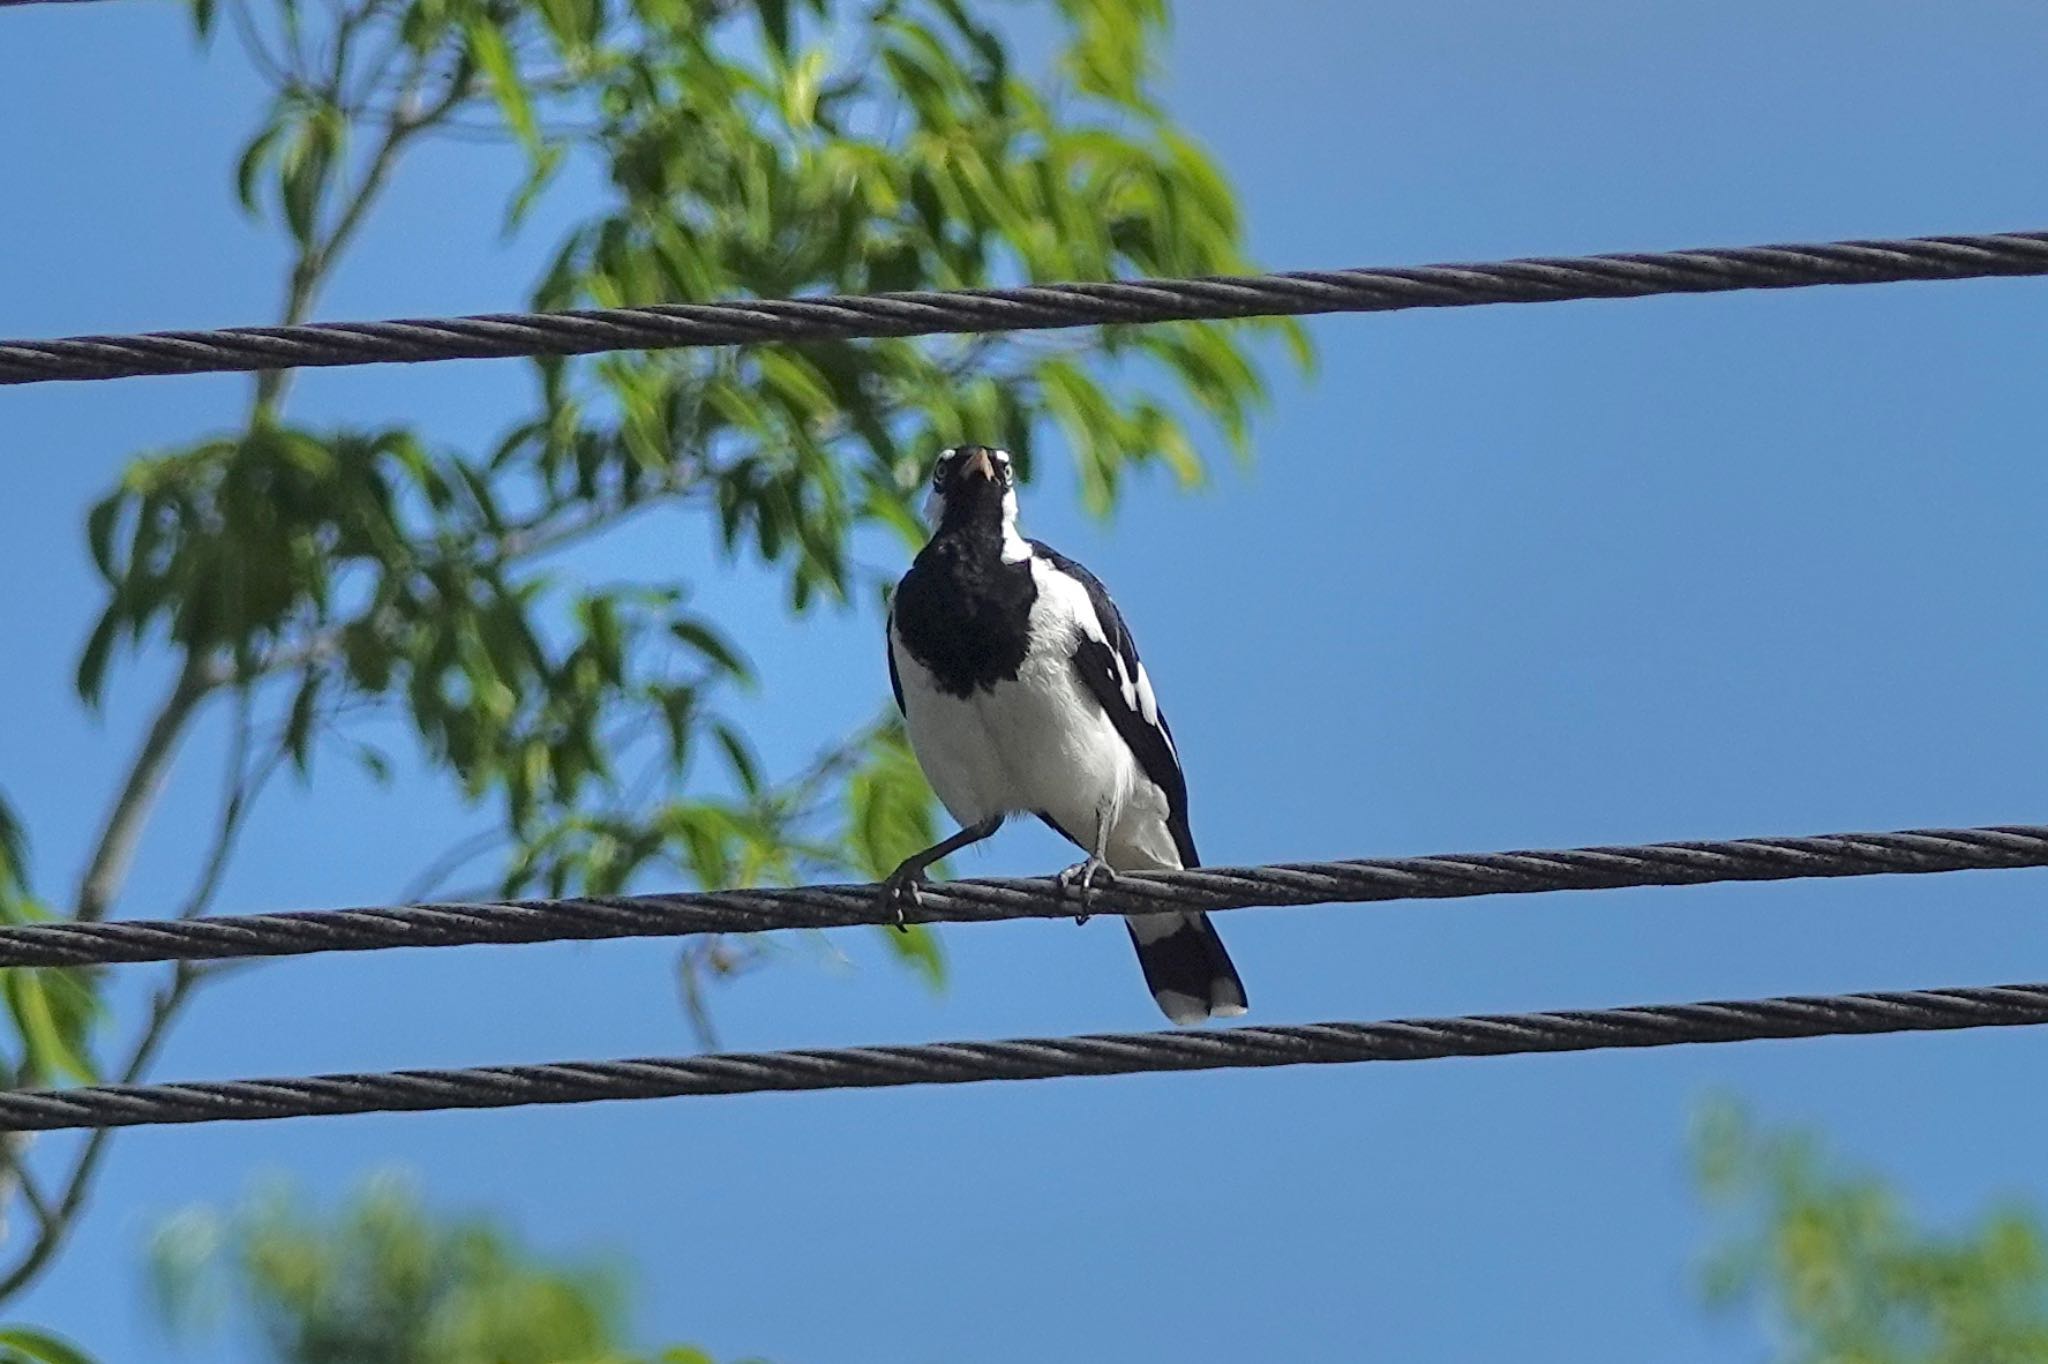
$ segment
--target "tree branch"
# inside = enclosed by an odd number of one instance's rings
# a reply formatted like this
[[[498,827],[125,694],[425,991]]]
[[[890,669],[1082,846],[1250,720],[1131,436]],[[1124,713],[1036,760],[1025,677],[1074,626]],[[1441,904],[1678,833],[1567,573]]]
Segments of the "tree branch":
[[[425,75],[426,59],[415,57],[398,86],[398,111],[386,124],[384,134],[366,162],[350,198],[323,239],[302,248],[292,270],[281,321],[284,326],[302,322],[336,258],[348,244],[383,191],[405,145],[415,136],[449,114],[470,92],[471,76],[465,63],[451,77],[448,89],[425,110],[409,111]],[[257,373],[251,423],[270,415],[281,400],[292,370],[268,370]],[[348,93],[338,84],[326,93],[337,108],[342,107]]]
[[[210,908],[251,807],[283,760],[282,748],[273,749],[252,770],[248,760],[253,744],[252,699],[245,690],[240,700],[236,722],[236,732],[223,782],[220,811],[217,817],[214,839],[193,888],[179,912],[179,918],[197,918]]]
[[[260,74],[273,85],[282,88],[288,88],[294,83],[281,58],[272,54],[245,0],[234,0],[228,8],[246,55]]]
[[[89,923],[105,917],[126,879],[139,838],[167,776],[177,744],[192,716],[211,688],[204,665],[197,656],[189,653],[177,680],[156,713],[142,745],[115,800],[86,869],[77,894],[75,918]]]
[[[475,859],[509,840],[505,830],[494,828],[470,835],[454,843],[416,876],[401,893],[401,902],[411,903],[435,894],[451,875]]]
[[[37,1182],[32,1178],[24,1165],[15,1163],[14,1173],[18,1183],[18,1190],[36,1217],[39,1224],[47,1229],[54,1223],[54,1211]],[[17,1139],[8,1143],[10,1147],[25,1147],[26,1142],[19,1140],[30,1134],[11,1134]],[[10,1153],[11,1160],[20,1153],[16,1150]]]

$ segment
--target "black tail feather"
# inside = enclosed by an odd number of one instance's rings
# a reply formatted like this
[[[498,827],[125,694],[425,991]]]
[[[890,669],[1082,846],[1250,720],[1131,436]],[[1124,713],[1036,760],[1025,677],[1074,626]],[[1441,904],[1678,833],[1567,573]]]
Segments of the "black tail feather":
[[[1213,1016],[1232,1016],[1245,1013],[1248,1001],[1241,979],[1207,913],[1156,915],[1126,920],[1147,984],[1162,1011],[1176,1024],[1196,1023]]]

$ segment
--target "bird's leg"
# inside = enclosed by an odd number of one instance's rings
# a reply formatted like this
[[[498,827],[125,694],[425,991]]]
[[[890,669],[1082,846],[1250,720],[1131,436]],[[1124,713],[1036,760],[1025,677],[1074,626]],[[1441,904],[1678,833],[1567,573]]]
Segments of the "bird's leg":
[[[905,915],[905,904],[916,906],[920,901],[919,885],[925,880],[926,869],[934,863],[965,847],[988,838],[1000,828],[1005,816],[999,813],[980,822],[963,828],[937,844],[905,859],[883,882],[879,897],[885,909],[892,911],[895,925],[901,931],[908,931]]]
[[[1066,892],[1078,894],[1082,907],[1074,916],[1077,925],[1084,925],[1090,917],[1087,907],[1091,900],[1095,882],[1098,877],[1113,883],[1117,873],[1103,860],[1111,821],[1108,812],[1098,812],[1098,826],[1095,847],[1082,862],[1068,868],[1058,874],[1057,881]]]

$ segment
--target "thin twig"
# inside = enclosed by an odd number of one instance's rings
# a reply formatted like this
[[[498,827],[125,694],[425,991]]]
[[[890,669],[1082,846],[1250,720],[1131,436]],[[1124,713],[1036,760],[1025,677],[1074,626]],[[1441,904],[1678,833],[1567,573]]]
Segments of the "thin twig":
[[[125,880],[143,828],[167,775],[178,743],[196,710],[211,689],[203,661],[195,654],[188,654],[176,680],[159,709],[108,815],[101,834],[90,857],[77,894],[75,918],[89,923],[105,918]]]

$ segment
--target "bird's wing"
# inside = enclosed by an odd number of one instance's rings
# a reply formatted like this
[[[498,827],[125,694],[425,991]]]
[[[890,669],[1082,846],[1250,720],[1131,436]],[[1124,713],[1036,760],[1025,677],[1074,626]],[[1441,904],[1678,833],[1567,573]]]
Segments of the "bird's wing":
[[[1163,792],[1168,806],[1168,830],[1185,868],[1199,865],[1189,820],[1186,781],[1170,729],[1129,630],[1105,586],[1086,567],[1039,542],[1030,541],[1031,549],[1053,568],[1083,585],[1093,609],[1095,630],[1083,630],[1076,643],[1072,662],[1085,687],[1100,703],[1147,778]]]
[[[906,714],[903,690],[895,654],[893,639],[893,604],[885,616],[885,652],[888,662],[889,675],[894,699],[900,714]]]

